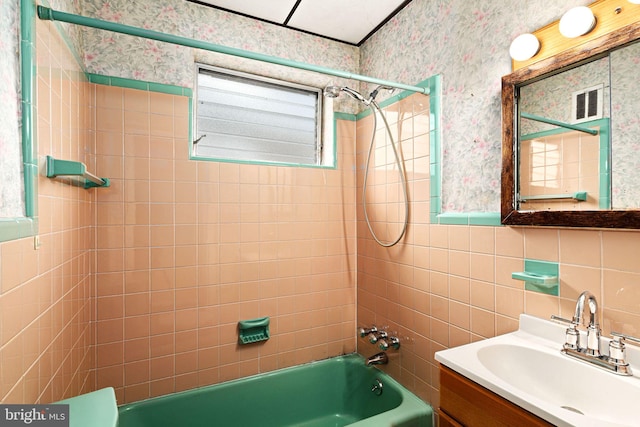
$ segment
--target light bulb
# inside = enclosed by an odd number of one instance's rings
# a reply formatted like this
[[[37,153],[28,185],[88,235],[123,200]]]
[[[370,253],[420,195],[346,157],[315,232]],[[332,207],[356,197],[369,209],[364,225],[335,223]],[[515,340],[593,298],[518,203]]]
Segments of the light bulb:
[[[571,38],[575,38],[588,33],[593,29],[596,23],[596,19],[590,8],[585,6],[579,6],[571,9],[564,14],[560,20],[559,27],[559,31],[564,37]]]
[[[530,33],[526,33],[520,35],[514,39],[510,46],[509,53],[512,59],[516,61],[525,61],[536,55],[540,48],[540,43],[537,37]]]

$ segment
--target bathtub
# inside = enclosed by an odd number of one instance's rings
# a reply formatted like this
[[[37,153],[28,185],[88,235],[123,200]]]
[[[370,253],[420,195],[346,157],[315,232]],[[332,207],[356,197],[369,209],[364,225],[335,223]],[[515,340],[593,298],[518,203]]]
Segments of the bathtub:
[[[366,367],[363,358],[356,354],[333,358],[259,375],[125,405],[119,407],[118,427],[254,427],[340,427],[348,425],[354,427],[381,427],[385,426],[412,427],[431,427],[433,423],[433,410],[430,406],[405,389],[391,377],[373,367]],[[382,394],[378,388],[378,381],[382,383]]]

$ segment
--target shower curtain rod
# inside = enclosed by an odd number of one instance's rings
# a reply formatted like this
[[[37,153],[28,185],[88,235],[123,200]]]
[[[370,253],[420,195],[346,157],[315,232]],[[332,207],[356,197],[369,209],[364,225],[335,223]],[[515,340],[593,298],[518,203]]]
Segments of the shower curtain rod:
[[[105,30],[169,43],[219,53],[290,67],[348,79],[356,80],[425,94],[429,94],[428,88],[394,82],[315,65],[289,60],[282,58],[230,47],[170,34],[82,16],[58,11],[39,5],[37,9],[38,18],[45,20],[58,21]]]

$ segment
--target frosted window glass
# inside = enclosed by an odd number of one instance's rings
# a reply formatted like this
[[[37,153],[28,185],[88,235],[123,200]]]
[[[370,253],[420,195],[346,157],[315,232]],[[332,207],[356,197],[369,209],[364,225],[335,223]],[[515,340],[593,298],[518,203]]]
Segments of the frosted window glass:
[[[203,136],[194,146],[194,153],[196,157],[231,160],[310,165],[318,165],[320,157],[319,117],[321,97],[318,89],[289,86],[284,82],[279,83],[216,71],[199,67],[198,75],[196,127],[195,140]]]

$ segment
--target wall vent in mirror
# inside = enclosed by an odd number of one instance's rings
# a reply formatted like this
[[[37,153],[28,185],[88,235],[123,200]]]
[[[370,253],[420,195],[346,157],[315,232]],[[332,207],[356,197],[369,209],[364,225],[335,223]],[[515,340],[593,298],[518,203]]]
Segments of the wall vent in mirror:
[[[600,84],[588,88],[579,90],[572,93],[572,113],[573,123],[580,123],[592,120],[603,118],[603,102],[604,84]]]

